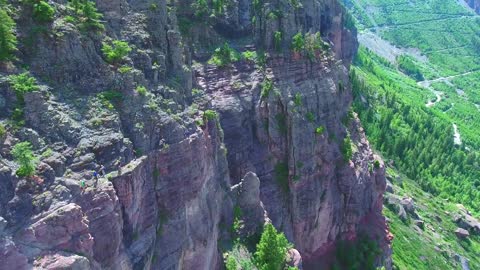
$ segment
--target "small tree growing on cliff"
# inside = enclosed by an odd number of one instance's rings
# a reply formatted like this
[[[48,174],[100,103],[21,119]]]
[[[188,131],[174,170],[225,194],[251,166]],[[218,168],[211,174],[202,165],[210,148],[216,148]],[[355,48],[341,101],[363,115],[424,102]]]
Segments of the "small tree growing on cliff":
[[[113,64],[115,64],[121,61],[129,54],[132,49],[130,47],[127,42],[118,40],[114,40],[111,45],[105,42],[102,43],[102,51],[104,55],[107,62]]]
[[[20,166],[16,173],[19,177],[25,177],[34,175],[36,167],[38,160],[33,153],[31,144],[28,142],[23,142],[16,144],[13,148],[11,152],[15,160]]]
[[[15,23],[12,19],[7,12],[6,4],[0,1],[0,61],[9,60],[14,59],[13,53],[15,52],[16,48],[17,41],[16,37],[14,33]]]
[[[291,245],[288,241],[283,233],[279,233],[272,224],[266,224],[259,243],[257,244],[257,248],[254,255],[256,264],[259,270],[280,270],[284,268],[285,262],[287,252]]]

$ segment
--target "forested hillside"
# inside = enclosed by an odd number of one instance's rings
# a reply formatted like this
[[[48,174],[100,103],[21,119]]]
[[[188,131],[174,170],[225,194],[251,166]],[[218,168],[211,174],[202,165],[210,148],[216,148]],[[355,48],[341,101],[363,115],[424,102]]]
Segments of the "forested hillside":
[[[345,4],[353,15],[359,32],[360,49],[351,72],[352,87],[354,92],[354,109],[360,116],[368,137],[375,149],[385,157],[392,171],[398,171],[398,177],[390,177],[397,195],[387,195],[385,203],[385,213],[390,219],[391,232],[395,235],[393,246],[394,266],[400,269],[470,269],[479,269],[477,257],[479,250],[478,232],[472,232],[467,238],[457,237],[454,232],[463,224],[457,219],[463,205],[477,218],[480,211],[480,93],[480,17],[462,1],[445,0],[418,1],[369,0],[345,0]],[[417,210],[414,215],[403,214],[391,197],[412,198]]]

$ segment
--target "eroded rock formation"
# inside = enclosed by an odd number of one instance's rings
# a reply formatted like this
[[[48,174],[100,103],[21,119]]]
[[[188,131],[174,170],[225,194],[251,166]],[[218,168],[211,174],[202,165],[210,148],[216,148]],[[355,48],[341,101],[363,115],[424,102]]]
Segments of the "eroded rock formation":
[[[0,215],[7,222],[0,229],[0,269],[27,269],[33,266],[48,269],[221,269],[223,261],[219,241],[229,237],[224,228],[232,223],[236,205],[249,214],[245,222],[245,234],[258,230],[269,219],[296,246],[290,253],[294,264],[310,269],[328,264],[337,240],[355,240],[359,234],[366,234],[377,241],[384,252],[377,264],[390,267],[388,230],[381,213],[385,180],[383,162],[372,152],[359,121],[350,109],[351,97],[348,69],[357,48],[355,29],[346,27],[346,13],[337,0],[301,1],[301,7],[293,7],[282,2],[266,4],[252,25],[252,5],[245,1],[233,1],[224,14],[215,19],[212,28],[202,24],[192,25],[188,36],[181,36],[178,25],[191,13],[189,1],[180,1],[177,12],[164,1],[153,4],[147,1],[97,1],[106,21],[106,35],[86,35],[59,16],[51,25],[54,34],[35,36],[37,42],[21,48],[21,61],[30,66],[32,74],[41,79],[41,90],[25,95],[25,127],[0,137]],[[218,43],[222,36],[238,36],[250,38],[253,43],[238,50],[262,48],[271,53],[262,67],[252,61],[243,60],[221,68],[205,62],[206,48]],[[16,165],[9,151],[16,142],[29,140],[38,154],[45,152],[37,169],[42,184],[15,176]],[[126,39],[134,49],[124,64],[133,68],[126,72],[118,72],[118,66],[109,65],[102,59],[101,40]],[[309,58],[303,55],[292,55],[289,49],[292,37],[299,32],[319,33],[330,48]],[[2,71],[0,80],[1,116],[6,118],[13,112],[16,98],[11,87],[3,78],[20,70],[15,67]],[[33,22],[26,10],[17,20],[19,35],[27,34]],[[281,52],[275,52],[272,33],[282,31]],[[353,153],[348,159],[342,151],[347,137],[351,141]],[[103,91],[113,88],[122,98],[107,100]],[[133,90],[141,84],[151,92],[143,96]],[[282,15],[274,20],[266,19],[273,10],[280,10]],[[215,110],[218,117],[208,118],[202,112],[208,109]],[[268,94],[262,93],[266,80],[274,86]],[[59,1],[56,6],[60,14],[65,6]],[[98,180],[91,174],[94,170],[101,174]],[[81,188],[80,181],[86,181],[87,187]]]

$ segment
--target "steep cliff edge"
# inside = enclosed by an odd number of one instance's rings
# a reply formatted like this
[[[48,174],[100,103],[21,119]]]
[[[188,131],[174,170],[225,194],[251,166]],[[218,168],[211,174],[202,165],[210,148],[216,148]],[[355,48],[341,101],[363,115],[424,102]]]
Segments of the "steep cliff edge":
[[[222,243],[232,241],[229,231],[238,206],[245,214],[243,231],[248,235],[260,232],[264,222],[270,222],[285,234],[301,255],[305,270],[330,266],[339,242],[355,240],[364,235],[374,240],[382,251],[374,265],[390,267],[388,230],[381,212],[385,182],[384,167],[381,159],[373,154],[355,113],[350,110],[351,96],[348,68],[357,48],[356,33],[345,10],[336,0],[288,2],[230,1],[201,23],[198,2],[180,1],[176,3],[114,0],[96,3],[105,20],[105,30],[87,32],[73,16],[73,7],[62,2],[50,2],[56,11],[51,22],[36,23],[31,6],[11,4],[18,12],[16,16],[19,49],[15,62],[2,63],[0,77],[0,119],[7,132],[0,135],[0,269],[28,269],[33,266],[42,269],[219,269],[223,268]],[[19,141],[29,141],[40,160],[34,177],[19,177],[14,173],[18,168],[11,151]],[[221,66],[207,63],[211,46],[221,46],[226,41],[240,52],[257,52],[256,60],[246,57]],[[101,49],[116,39],[127,41],[133,51],[118,63],[109,63]],[[10,75],[23,72],[26,65],[39,84],[37,90],[19,95]],[[291,51],[292,41],[300,35],[305,44]]]

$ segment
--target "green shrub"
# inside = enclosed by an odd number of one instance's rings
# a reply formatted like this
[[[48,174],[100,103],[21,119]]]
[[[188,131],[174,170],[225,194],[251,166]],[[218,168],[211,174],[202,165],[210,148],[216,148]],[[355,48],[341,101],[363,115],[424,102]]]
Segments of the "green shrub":
[[[302,104],[302,97],[301,93],[296,93],[294,97],[294,104],[297,106],[301,106]]]
[[[120,102],[123,98],[122,94],[120,92],[113,90],[108,90],[98,94],[97,96],[102,104],[102,105],[106,107],[107,109],[112,110],[114,109],[114,107],[113,103],[118,102]]]
[[[341,148],[341,150],[343,157],[343,158],[345,162],[350,161],[353,155],[352,144],[351,140],[349,136],[347,136],[343,141]]]
[[[257,245],[256,253],[255,251],[254,255],[255,259],[255,263],[259,270],[282,270],[285,266],[285,261],[287,252],[291,245],[288,241],[283,233],[277,231],[272,224],[269,223],[265,225],[260,241]]]
[[[103,31],[105,28],[101,20],[103,16],[102,14],[97,11],[96,5],[94,1],[85,0],[81,9],[81,13],[80,14],[82,18],[81,17],[80,29],[83,30],[96,30]],[[128,54],[129,50],[127,53]]]
[[[53,150],[51,148],[47,148],[41,155],[43,158],[47,158],[53,155]]]
[[[257,55],[256,51],[248,51],[248,50],[242,53],[243,58],[249,61],[255,61],[257,57]]]
[[[298,53],[303,51],[305,46],[305,41],[304,36],[302,32],[298,32],[297,34],[293,36],[292,41],[291,47],[293,51]]]
[[[325,128],[322,126],[320,126],[315,129],[315,133],[318,135],[322,135],[325,131]]]
[[[380,161],[379,160],[375,160],[374,163],[374,168],[376,169],[380,168]]]
[[[210,64],[214,64],[220,67],[222,67],[239,60],[239,54],[225,42],[222,47],[217,48],[208,62]]]
[[[135,90],[136,90],[137,93],[143,96],[145,96],[147,94],[147,90],[146,87],[145,87],[141,85],[139,86],[137,86]]]
[[[158,9],[158,5],[155,3],[151,3],[149,7],[150,10],[152,11],[156,11]]]
[[[118,70],[121,74],[125,74],[130,72],[132,69],[132,67],[128,66],[120,66],[122,67],[118,68]]]
[[[6,133],[6,129],[4,125],[0,123],[0,139],[4,137]]]
[[[219,15],[223,14],[224,10],[225,0],[212,0],[213,9],[214,11],[214,15]]]
[[[315,115],[311,112],[307,112],[306,117],[309,122],[313,123],[315,120]]]
[[[321,51],[324,47],[324,43],[319,32],[317,32],[314,34],[309,33],[305,34],[305,43],[304,48],[307,54],[307,55],[310,59],[314,59],[315,58],[317,53],[321,52]]]
[[[23,101],[23,96],[24,94],[30,92],[37,91],[39,90],[39,86],[38,86],[35,78],[31,76],[30,76],[28,72],[27,72],[16,75],[10,75],[8,78],[10,83],[18,98],[22,99]]]
[[[0,4],[0,61],[10,60],[14,59],[14,53],[16,50],[17,40],[14,31],[16,25],[13,19],[8,14],[4,4]]]
[[[132,49],[130,47],[127,42],[118,40],[114,40],[113,42],[112,40],[112,45],[108,44],[105,42],[102,43],[102,51],[104,55],[107,62],[113,64],[117,63],[121,61],[129,54]]]
[[[78,22],[80,30],[84,31],[91,30],[103,31],[105,28],[101,20],[103,16],[102,14],[98,12],[96,5],[94,1],[84,0],[70,0],[68,4],[69,8],[74,11],[77,18],[70,17],[69,21],[74,22]]]
[[[262,82],[261,87],[261,98],[264,99],[268,97],[270,93],[273,89],[273,81],[267,78]]]
[[[206,110],[204,113],[204,119],[209,120],[207,121],[215,120],[217,117],[217,113],[215,111],[211,110]]]
[[[282,46],[282,32],[278,31],[277,31],[275,32],[274,33],[274,45],[275,49],[277,52],[281,52]]]
[[[20,166],[16,172],[19,177],[25,177],[34,175],[36,167],[38,161],[33,152],[31,144],[28,142],[22,142],[16,144],[13,148],[11,153],[15,160]]]
[[[55,12],[55,9],[46,2],[44,1],[39,1],[33,4],[33,15],[36,20],[42,22],[48,22],[53,20]]]
[[[336,248],[333,269],[376,269],[375,264],[376,259],[381,253],[377,243],[370,239],[366,236],[362,235],[356,240],[351,242],[341,241],[338,243]]]
[[[235,259],[232,255],[229,255],[227,258],[225,266],[226,268],[226,270],[237,270],[237,263]]]
[[[191,5],[193,10],[195,10],[195,12],[194,14],[197,19],[203,19],[207,17],[209,15],[210,11],[208,4],[206,0],[197,0]]]

